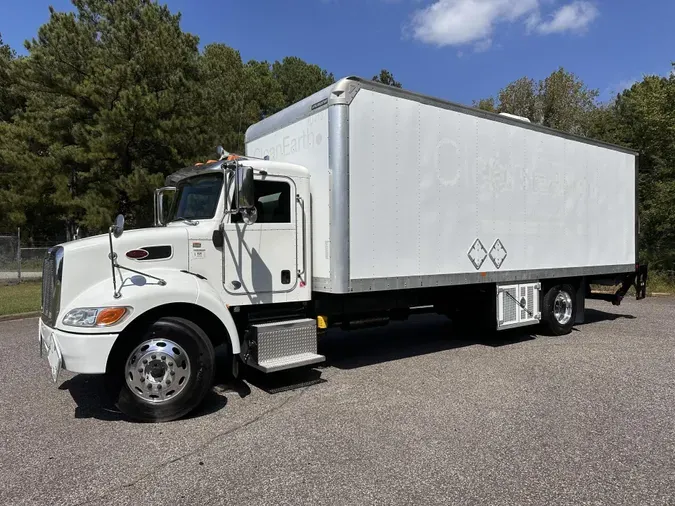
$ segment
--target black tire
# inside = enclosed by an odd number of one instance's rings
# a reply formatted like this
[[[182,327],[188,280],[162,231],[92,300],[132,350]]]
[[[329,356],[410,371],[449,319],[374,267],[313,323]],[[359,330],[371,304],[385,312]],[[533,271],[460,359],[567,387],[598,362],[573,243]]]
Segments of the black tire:
[[[131,419],[143,422],[167,422],[183,417],[199,406],[212,386],[214,377],[215,361],[214,347],[205,332],[192,321],[177,317],[164,317],[151,324],[138,339],[129,340],[116,355],[115,360],[108,373],[108,389],[113,401],[120,410]],[[126,380],[127,368],[127,361],[130,355],[140,344],[153,339],[159,340],[168,339],[179,345],[186,352],[190,366],[185,387],[173,397],[160,403],[154,403],[141,397],[132,391]]]
[[[575,322],[577,310],[576,297],[576,290],[572,285],[566,284],[552,286],[546,293],[543,300],[542,311],[542,320],[551,334],[557,336],[565,335],[571,332]],[[571,308],[571,313],[567,319],[561,319],[556,317],[555,310],[556,300],[559,296],[569,301]]]

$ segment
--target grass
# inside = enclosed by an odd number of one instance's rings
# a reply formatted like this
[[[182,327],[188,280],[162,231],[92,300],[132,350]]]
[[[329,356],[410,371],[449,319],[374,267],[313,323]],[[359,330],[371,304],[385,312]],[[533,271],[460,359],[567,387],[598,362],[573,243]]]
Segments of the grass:
[[[4,285],[0,284],[0,316],[31,312],[40,310],[41,300],[41,282],[24,282],[19,284],[10,284]]]
[[[41,272],[43,267],[43,259],[28,259],[26,260],[22,260],[21,265],[22,271],[26,271],[26,272],[30,271]]]
[[[651,272],[648,274],[647,285],[647,293],[666,293],[675,294],[675,276],[665,274],[657,272]]]

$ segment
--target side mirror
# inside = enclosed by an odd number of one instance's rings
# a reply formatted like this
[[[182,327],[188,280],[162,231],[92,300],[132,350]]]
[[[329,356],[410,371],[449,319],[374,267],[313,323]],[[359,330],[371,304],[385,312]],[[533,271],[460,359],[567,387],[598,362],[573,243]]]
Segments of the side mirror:
[[[237,206],[239,210],[248,210],[255,207],[254,198],[254,172],[252,167],[249,167],[238,165],[236,171]]]
[[[165,226],[164,219],[164,192],[175,192],[177,187],[163,187],[155,190],[154,201],[154,226],[158,227]]]
[[[221,225],[218,229],[213,231],[212,235],[212,239],[213,243],[216,248],[222,248],[224,244],[224,236],[222,224]]]
[[[124,217],[122,214],[118,214],[113,225],[112,226],[112,232],[115,237],[118,238],[122,235],[124,228]]]

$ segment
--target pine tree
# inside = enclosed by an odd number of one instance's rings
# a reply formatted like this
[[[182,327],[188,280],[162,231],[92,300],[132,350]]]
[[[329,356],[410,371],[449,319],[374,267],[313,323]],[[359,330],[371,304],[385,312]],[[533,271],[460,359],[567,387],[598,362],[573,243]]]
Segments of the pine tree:
[[[285,105],[288,106],[332,84],[335,80],[333,74],[328,72],[317,65],[310,64],[296,57],[285,57],[281,62],[277,61],[272,65],[272,74],[275,80],[278,82],[285,97]]]
[[[66,227],[69,236],[78,224],[92,230],[104,230],[116,212],[125,212],[131,226],[151,223],[151,189],[160,184],[167,173],[183,165],[205,148],[199,144],[204,126],[193,110],[199,82],[197,38],[180,30],[180,16],[171,14],[167,8],[146,0],[74,0],[75,13],[58,13],[52,10],[49,22],[41,27],[36,38],[26,44],[29,55],[20,65],[19,84],[28,92],[26,113],[10,126],[7,137],[0,147],[0,159],[5,159],[15,172],[30,180],[22,189],[29,206],[44,197]]]
[[[402,88],[402,84],[394,78],[393,74],[389,71],[383,68],[378,75],[373,76],[372,81],[373,81],[399,88]]]

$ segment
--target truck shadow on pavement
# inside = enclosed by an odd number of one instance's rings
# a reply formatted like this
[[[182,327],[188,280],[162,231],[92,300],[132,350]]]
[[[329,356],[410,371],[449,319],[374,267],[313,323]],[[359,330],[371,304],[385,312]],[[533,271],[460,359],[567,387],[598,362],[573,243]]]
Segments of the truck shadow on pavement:
[[[547,336],[544,329],[539,326],[524,327],[500,331],[458,326],[443,316],[433,315],[426,315],[411,318],[408,322],[392,323],[387,326],[348,332],[332,330],[319,340],[319,353],[325,355],[327,359],[323,367],[333,366],[341,369],[350,369],[471,346],[487,346],[495,348],[517,344],[533,340],[539,336]],[[574,327],[575,331],[584,325],[607,321],[612,321],[620,318],[635,319],[633,315],[613,313],[587,308],[585,312],[585,323]]]
[[[587,308],[585,311],[585,321],[583,325],[601,322],[604,321],[613,321],[617,319],[635,319],[636,317],[629,314],[625,314],[611,313],[599,310]]]
[[[92,418],[105,421],[132,421],[117,409],[106,393],[104,376],[78,374],[62,383],[58,388],[62,390],[68,390],[76,404],[74,417],[80,419]],[[227,398],[215,389],[210,390],[201,406],[186,418],[196,418],[210,414],[225,407],[227,403]]]
[[[127,419],[109,400],[105,390],[105,380],[104,376],[92,375],[78,374],[60,384],[58,390],[68,390],[76,405],[74,417],[79,419],[88,418],[93,418],[106,421],[114,421]]]
[[[468,346],[483,346],[498,347],[511,345],[535,339],[536,335],[529,328],[512,329],[499,332],[468,327],[460,327],[444,317],[435,315],[427,315],[412,318],[406,322],[390,324],[384,327],[346,332],[340,331],[330,331],[319,341],[319,352],[327,357],[325,365],[345,369],[350,369],[445,351]]]

